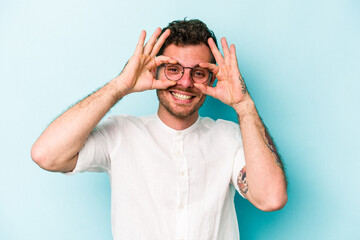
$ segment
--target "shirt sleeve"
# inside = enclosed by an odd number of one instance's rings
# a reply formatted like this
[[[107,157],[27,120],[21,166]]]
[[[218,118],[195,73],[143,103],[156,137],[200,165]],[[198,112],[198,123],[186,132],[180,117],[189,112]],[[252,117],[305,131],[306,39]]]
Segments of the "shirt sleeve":
[[[72,175],[79,172],[109,172],[111,169],[111,159],[109,154],[111,149],[114,144],[116,133],[118,131],[117,127],[117,123],[115,119],[110,118],[101,123],[91,132],[82,148],[79,153],[78,159],[75,168],[70,172],[64,174],[68,175]]]
[[[245,166],[246,166],[244,153],[242,145],[241,148],[238,149],[235,155],[233,166],[232,179],[232,183],[235,188],[239,193],[242,197],[246,198],[240,190],[239,187],[238,182],[238,178],[240,173]],[[246,178],[246,175],[245,176]]]
[[[240,192],[238,181],[239,175],[241,172],[242,176],[239,177],[247,177],[245,176],[247,175],[243,176],[243,171],[247,168],[245,168],[246,165],[244,152],[243,147],[242,139],[239,125],[234,123],[232,124],[233,128],[233,130],[234,136],[233,134],[234,139],[232,139],[236,145],[234,157],[233,161],[233,165],[231,181],[236,190],[237,190],[242,197],[246,198],[241,191]]]

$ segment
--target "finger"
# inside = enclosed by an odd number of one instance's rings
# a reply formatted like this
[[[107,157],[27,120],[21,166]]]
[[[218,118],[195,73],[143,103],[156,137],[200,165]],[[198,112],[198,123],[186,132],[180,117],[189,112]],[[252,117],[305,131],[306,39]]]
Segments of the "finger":
[[[215,64],[210,63],[206,62],[203,62],[199,64],[200,67],[209,69],[215,76],[219,71],[219,67]]]
[[[174,59],[170,57],[161,55],[162,56],[155,57],[155,60],[156,66],[160,66],[162,64],[166,63],[170,63],[174,64],[177,63],[177,60]]]
[[[156,55],[159,51],[163,45],[166,39],[167,39],[171,32],[168,28],[158,39],[155,45],[152,50],[150,55],[152,56],[156,56]]]
[[[235,46],[233,43],[230,47],[230,59],[233,67],[238,67],[238,63],[236,53]]]
[[[194,83],[194,86],[199,89],[202,93],[210,96],[215,97],[215,88],[214,88],[210,86],[208,86],[204,84],[198,83]]]
[[[176,81],[172,81],[165,79],[161,80],[154,80],[153,83],[152,89],[166,89],[172,86],[176,85],[177,82]]]
[[[143,30],[142,31],[139,38],[135,51],[136,54],[142,54],[143,50],[143,48],[146,36],[146,32],[147,31]]]
[[[231,64],[233,69],[237,69],[240,75],[241,79],[242,79],[241,73],[239,68],[237,59],[235,46],[233,43],[230,47],[231,60]]]
[[[221,43],[223,50],[225,61],[225,63],[229,63],[230,57],[230,53],[228,45],[225,37],[224,36],[221,40]]]
[[[225,62],[224,61],[223,57],[220,52],[216,46],[216,45],[213,39],[211,38],[209,38],[208,41],[208,43],[210,47],[211,51],[215,58],[216,62],[220,65],[221,65]]]
[[[161,32],[161,29],[159,28],[157,28],[149,40],[146,44],[144,48],[144,54],[149,55],[151,52],[153,48],[155,43]]]

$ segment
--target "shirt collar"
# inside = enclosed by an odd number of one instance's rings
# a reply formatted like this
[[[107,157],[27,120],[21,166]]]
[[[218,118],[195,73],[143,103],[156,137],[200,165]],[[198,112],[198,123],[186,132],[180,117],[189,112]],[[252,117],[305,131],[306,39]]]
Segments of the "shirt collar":
[[[159,118],[158,114],[155,114],[156,121],[160,126],[163,129],[167,132],[171,134],[187,134],[191,132],[195,129],[196,129],[200,121],[200,117],[198,116],[197,120],[189,127],[183,130],[176,130],[168,126]]]

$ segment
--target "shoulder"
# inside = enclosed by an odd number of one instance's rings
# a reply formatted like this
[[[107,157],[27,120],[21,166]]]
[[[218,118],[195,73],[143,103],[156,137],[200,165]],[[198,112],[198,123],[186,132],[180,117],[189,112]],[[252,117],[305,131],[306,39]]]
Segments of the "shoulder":
[[[112,122],[113,124],[117,123],[118,124],[145,124],[150,121],[154,119],[154,118],[152,115],[139,117],[131,115],[111,115],[113,116],[109,116],[104,122]]]
[[[110,124],[116,126],[117,129],[121,130],[128,129],[126,130],[135,129],[140,129],[144,130],[150,124],[156,121],[155,115],[143,116],[140,117],[131,115],[113,115],[106,119],[102,124]]]
[[[129,138],[137,136],[142,135],[147,132],[146,122],[151,121],[151,118],[147,117],[140,117],[129,115],[112,115],[105,119],[100,122],[95,128],[90,135],[101,135],[110,140],[108,141],[116,142],[121,141],[118,139],[125,138]]]
[[[210,130],[224,130],[235,131],[239,131],[239,125],[236,123],[231,121],[220,119],[214,120],[208,117],[201,117],[200,120],[200,124],[201,126]]]
[[[240,128],[239,124],[231,121],[221,119],[215,120],[212,119],[208,117],[202,117],[200,120],[200,127],[201,131],[204,131],[210,133],[211,135],[215,135],[220,137],[233,138],[241,138],[241,135]]]
[[[230,151],[235,150],[242,146],[242,140],[240,128],[239,124],[231,121],[220,119],[216,120],[206,117],[200,119],[200,121],[198,134],[202,141],[209,141],[211,138],[211,142],[215,143],[216,147],[220,147],[222,151]]]

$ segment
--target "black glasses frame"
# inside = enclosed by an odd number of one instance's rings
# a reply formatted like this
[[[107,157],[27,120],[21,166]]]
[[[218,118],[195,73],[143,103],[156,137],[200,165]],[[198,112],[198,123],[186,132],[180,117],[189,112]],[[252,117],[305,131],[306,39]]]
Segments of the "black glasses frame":
[[[159,65],[164,68],[164,74],[168,80],[173,81],[178,81],[184,76],[185,70],[186,68],[190,69],[190,76],[193,82],[195,82],[192,76],[192,73],[195,68],[199,67],[199,65],[197,65],[193,67],[185,67],[180,64],[175,64],[167,63],[169,64],[165,64]],[[169,65],[178,65],[182,67],[183,69],[182,74],[180,78],[176,80],[172,79],[169,78],[166,73],[166,66],[168,66]],[[211,79],[211,78],[213,74],[209,69],[209,76],[205,81],[201,82],[196,82],[199,83],[203,84],[207,82]]]

